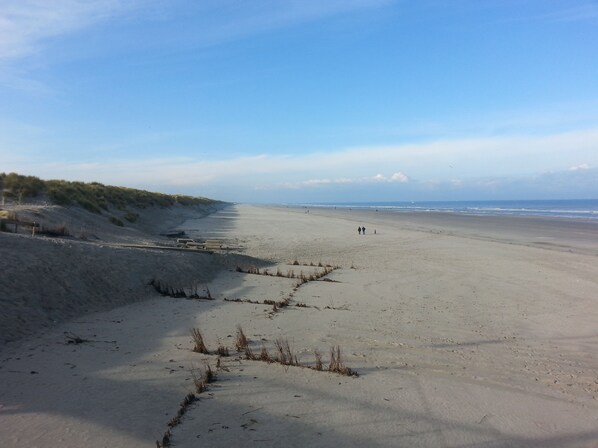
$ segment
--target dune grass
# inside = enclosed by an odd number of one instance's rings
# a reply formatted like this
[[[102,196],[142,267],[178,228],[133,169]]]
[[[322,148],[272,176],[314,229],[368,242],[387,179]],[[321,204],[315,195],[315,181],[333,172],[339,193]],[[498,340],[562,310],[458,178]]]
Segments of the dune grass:
[[[219,202],[205,197],[195,197],[184,195],[170,195],[125,187],[109,186],[96,182],[89,183],[60,180],[42,180],[33,176],[26,176],[15,173],[0,173],[0,190],[7,199],[19,202],[27,198],[46,197],[54,204],[67,206],[72,205],[80,206],[91,212],[99,214],[112,208],[125,211],[125,219],[130,222],[135,222],[139,216],[135,213],[127,211],[127,207],[144,208],[156,206],[161,207],[168,207],[177,204],[186,206],[193,205],[209,205]]]
[[[194,328],[191,330],[191,334],[194,344],[193,351],[199,353],[206,354],[210,354],[209,350],[206,345],[204,341],[203,336],[201,332],[198,328]]]

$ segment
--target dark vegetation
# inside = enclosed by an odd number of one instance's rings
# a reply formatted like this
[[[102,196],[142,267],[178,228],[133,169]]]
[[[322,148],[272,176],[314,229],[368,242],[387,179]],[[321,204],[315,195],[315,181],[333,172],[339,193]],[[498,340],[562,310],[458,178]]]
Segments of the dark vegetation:
[[[326,371],[346,376],[359,376],[356,372],[345,365],[342,356],[340,346],[333,346],[330,351],[330,361],[327,369],[324,369],[321,351],[314,350],[315,364],[304,364],[300,362],[297,355],[291,347],[288,339],[279,338],[274,341],[275,353],[271,354],[262,342],[260,350],[255,352],[252,347],[251,342],[244,333],[240,325],[238,325],[235,341],[235,347],[237,352],[244,353],[246,359],[256,361],[261,361],[271,363],[277,363],[286,366],[291,366],[307,368],[318,371]],[[213,352],[208,349],[202,334],[198,328],[193,328],[191,331],[192,340],[194,344],[192,351],[208,355],[214,354],[220,357],[225,357],[229,356],[229,349],[224,347],[220,341],[219,341],[217,350]],[[219,360],[217,365],[221,365]],[[200,392],[199,387],[196,391]]]
[[[205,286],[203,295],[199,295],[199,289],[197,285],[189,289],[182,287],[176,287],[162,282],[153,277],[147,285],[154,287],[155,291],[164,296],[176,298],[182,298],[204,300],[214,300],[207,285]]]
[[[177,204],[184,205],[209,205],[217,201],[201,197],[194,197],[182,195],[170,195],[123,187],[108,186],[95,182],[89,183],[58,180],[42,180],[33,176],[26,176],[15,173],[0,173],[0,191],[6,199],[13,200],[19,202],[28,198],[47,197],[48,200],[57,205],[78,205],[89,211],[100,214],[104,211],[114,208],[125,211],[127,207],[145,208],[154,206],[167,207]],[[128,211],[124,218],[130,222],[135,222],[139,218],[137,214]]]

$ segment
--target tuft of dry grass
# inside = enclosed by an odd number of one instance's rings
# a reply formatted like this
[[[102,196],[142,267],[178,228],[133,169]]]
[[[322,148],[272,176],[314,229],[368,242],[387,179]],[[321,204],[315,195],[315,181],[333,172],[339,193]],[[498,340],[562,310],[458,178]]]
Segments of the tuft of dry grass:
[[[248,344],[244,349],[246,359],[251,360],[257,360],[259,359],[258,355],[257,357]]]
[[[170,438],[172,434],[170,429],[168,429],[164,434],[161,442],[156,440],[156,444],[157,448],[164,448],[169,447],[171,446],[170,442]]]
[[[297,261],[299,260],[294,260],[292,264],[293,265],[299,265],[301,264]]]
[[[189,393],[181,403],[178,411],[176,415],[172,418],[168,424],[169,428],[173,428],[182,422],[181,420],[190,405],[198,399],[193,393]]]
[[[207,366],[206,364],[205,374],[205,376],[204,374],[207,383],[211,383],[215,381],[215,375],[211,368],[209,364]]]
[[[279,357],[275,358],[280,364],[285,365],[297,366],[299,365],[297,357],[293,352],[287,339],[278,339],[275,341],[275,345],[278,352],[278,356]]]
[[[318,371],[322,371],[323,369],[322,357],[321,353],[317,350],[314,351],[315,360],[316,360],[315,364],[314,369]]]
[[[330,362],[329,366],[328,371],[341,374],[347,376],[357,376],[357,374],[348,367],[344,365],[341,354],[340,346],[336,345],[331,348],[330,358]]]
[[[237,332],[235,345],[238,352],[240,352],[245,351],[245,350],[249,345],[249,341],[243,331],[241,326],[239,324],[237,327]]]
[[[196,369],[192,369],[191,371],[193,383],[196,391],[196,393],[200,394],[206,391],[208,387],[207,385],[208,383],[206,379],[203,375],[198,374]]]
[[[182,289],[178,289],[166,284],[164,284],[159,280],[153,278],[149,283],[149,285],[153,286],[156,291],[160,294],[164,296],[169,296],[175,298],[186,298],[187,296],[186,292]]]
[[[262,347],[259,357],[260,360],[266,362],[270,363],[274,362],[274,360],[269,353],[264,344]]]
[[[210,353],[207,347],[204,342],[202,334],[198,328],[194,328],[191,330],[191,334],[193,341],[195,344],[193,351],[199,353],[208,354]]]
[[[357,372],[354,371],[345,365],[342,356],[340,346],[332,346],[330,353],[330,363],[327,369],[324,369],[322,358],[322,354],[317,350],[314,351],[315,361],[315,365],[301,365],[297,356],[293,351],[287,339],[279,338],[274,343],[276,350],[276,355],[271,355],[263,343],[259,353],[254,352],[245,337],[245,344],[238,343],[237,350],[245,353],[245,359],[249,360],[260,361],[271,363],[278,363],[285,366],[294,366],[312,369],[312,370],[321,371],[327,370],[328,372],[335,373],[346,376],[358,376]],[[244,335],[240,326],[238,326],[237,340],[242,339]],[[220,369],[221,361],[219,356],[216,367]]]
[[[219,341],[218,347],[216,352],[219,356],[220,357],[226,357],[230,356],[228,347],[225,346]]]

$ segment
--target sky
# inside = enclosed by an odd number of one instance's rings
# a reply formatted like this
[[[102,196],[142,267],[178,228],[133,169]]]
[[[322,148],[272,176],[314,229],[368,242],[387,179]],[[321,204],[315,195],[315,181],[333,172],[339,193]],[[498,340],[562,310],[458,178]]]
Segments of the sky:
[[[387,201],[598,198],[598,0],[0,0],[0,170],[52,179],[92,181],[170,193],[183,193],[236,202],[273,203]]]

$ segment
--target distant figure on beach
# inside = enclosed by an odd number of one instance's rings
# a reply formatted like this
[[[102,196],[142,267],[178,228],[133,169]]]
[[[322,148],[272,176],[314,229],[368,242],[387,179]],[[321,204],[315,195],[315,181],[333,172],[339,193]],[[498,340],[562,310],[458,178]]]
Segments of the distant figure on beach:
[[[362,228],[363,235],[365,235],[366,231],[366,229],[364,225]]]
[[[358,233],[361,234],[362,228],[361,230],[361,226],[359,226],[358,229]]]

